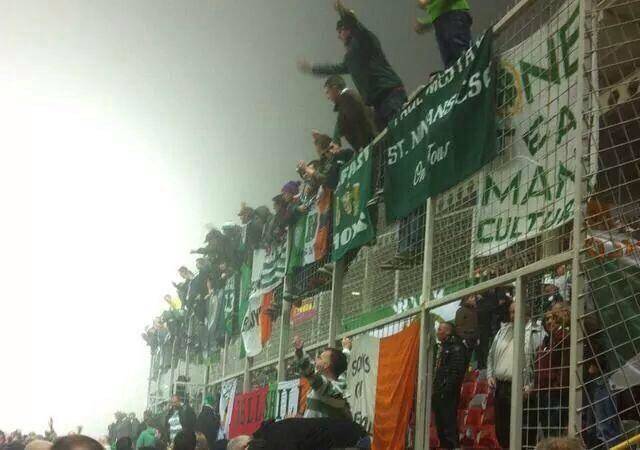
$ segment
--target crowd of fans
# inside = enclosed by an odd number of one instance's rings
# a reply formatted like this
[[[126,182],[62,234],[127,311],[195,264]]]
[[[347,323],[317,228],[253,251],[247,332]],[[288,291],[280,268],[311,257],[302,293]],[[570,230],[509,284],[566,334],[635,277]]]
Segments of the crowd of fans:
[[[271,250],[285,243],[288,229],[310,209],[320,189],[332,190],[336,187],[340,167],[373,141],[374,137],[408,101],[403,82],[388,62],[378,38],[360,22],[354,13],[337,0],[334,5],[339,15],[336,30],[346,49],[343,61],[336,64],[313,64],[301,59],[297,66],[302,73],[326,77],[323,88],[337,115],[336,125],[332,137],[314,130],[311,137],[318,158],[307,162],[300,160],[295,167],[300,179],[287,182],[273,199],[273,211],[264,205],[254,208],[242,203],[238,214],[241,225],[228,224],[207,233],[203,247],[191,252],[198,255],[195,273],[183,266],[178,271],[181,281],[174,284],[178,296],[165,296],[168,308],[145,333],[144,338],[154,351],[185,341],[185,317],[193,315],[203,325],[211,307],[210,296],[218,294],[245,263],[250,265],[254,249]],[[294,345],[296,363],[301,374],[308,379],[312,388],[304,417],[265,423],[253,436],[239,436],[227,442],[220,430],[220,420],[212,398],[207,398],[199,415],[189,404],[174,396],[167,411],[154,419],[149,411],[139,425],[131,416],[118,415],[109,435],[118,450],[164,448],[172,443],[175,448],[222,448],[226,445],[229,450],[350,447],[368,448],[370,440],[365,431],[352,421],[343,376],[347,363],[349,343],[344,343],[344,349],[327,348],[313,363],[304,352],[302,341],[296,338]],[[495,420],[488,442],[495,447],[509,448],[514,315],[516,298],[512,286],[504,286],[462,299],[454,321],[440,323],[437,331],[438,349],[434,369],[432,407],[434,414],[433,431],[439,448],[457,448],[466,437],[459,420],[461,406],[470,407],[464,385],[472,372],[486,388],[483,395],[491,399]],[[567,419],[570,275],[560,266],[544,281],[540,296],[526,301],[525,350],[527,365],[524,382],[526,442],[532,445],[543,437],[556,437],[566,433]],[[450,67],[470,45],[472,20],[467,0],[418,0],[419,6],[426,11],[425,17],[417,20],[414,30],[420,34],[434,29],[444,68]],[[414,264],[423,224],[419,217],[424,211],[416,211],[399,223],[399,244],[396,255],[382,269],[402,270]],[[587,439],[609,442],[619,434],[615,426],[600,417],[592,417],[598,431]],[[556,438],[540,442],[539,449],[581,449],[580,442]],[[591,377],[598,377],[602,370],[598,361],[587,369]],[[357,90],[348,89],[342,77],[349,74]],[[373,181],[379,187],[380,166],[375,162]],[[224,332],[216,334],[220,345],[224,340]],[[120,429],[130,431],[127,436],[120,433]],[[128,446],[117,444],[126,438]]]

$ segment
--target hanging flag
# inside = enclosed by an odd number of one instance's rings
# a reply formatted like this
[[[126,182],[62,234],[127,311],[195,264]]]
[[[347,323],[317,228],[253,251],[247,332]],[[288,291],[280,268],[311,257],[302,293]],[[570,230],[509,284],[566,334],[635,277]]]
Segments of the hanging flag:
[[[229,430],[229,438],[231,439],[239,435],[251,435],[259,428],[264,419],[267,396],[269,388],[266,386],[254,390],[250,392],[236,395],[234,399],[233,408]]]
[[[375,414],[375,407],[380,343],[380,339],[366,335],[357,336],[353,341],[353,345],[349,359],[349,364],[347,373],[348,399],[353,417],[353,420],[363,426],[368,433],[372,433],[373,421]]]
[[[331,229],[331,205],[332,191],[322,186],[318,190],[315,202],[312,205],[307,214],[299,218],[294,227],[293,239],[286,272],[291,274],[294,269],[319,261],[328,255],[329,251],[329,236]]]
[[[582,75],[577,71],[580,52],[580,39],[564,39],[556,34],[563,29],[569,36],[578,37],[580,1],[575,0],[570,2],[525,40],[500,55],[497,115],[504,156],[489,164],[480,173],[476,208],[474,213],[472,251],[472,256],[486,256],[500,252],[520,241],[526,240],[557,228],[573,219],[576,160],[575,147],[582,144],[588,154],[597,154],[597,149],[589,151],[589,132],[580,143],[578,125],[580,120],[578,82]],[[592,158],[587,173],[597,173],[596,158]]]
[[[398,333],[381,339],[370,336],[360,336],[354,339],[347,374],[347,393],[354,420],[373,435],[373,450],[403,450],[416,390],[419,347],[420,324],[416,321]]]
[[[253,357],[260,353],[271,335],[271,317],[267,312],[273,300],[273,291],[264,293],[260,290],[251,294],[249,298],[247,309],[241,325],[241,332],[245,350],[246,356]]]
[[[236,276],[232,275],[227,281],[224,288],[223,287],[222,297],[224,304],[224,316],[225,330],[228,335],[232,334],[234,330],[237,317],[237,307],[236,282]]]
[[[255,249],[253,255],[252,284],[254,289],[271,290],[278,286],[282,281],[285,275],[286,267],[286,242],[280,245],[270,247],[267,249]]]
[[[395,220],[405,217],[425,202],[427,198],[437,195],[454,186],[476,172],[496,156],[495,86],[494,67],[491,56],[493,37],[492,31],[488,30],[456,63],[442,72],[415,97],[389,124],[387,138],[385,183],[384,194],[387,220]]]
[[[367,146],[345,166],[341,169],[339,179],[334,198],[334,219],[332,261],[338,261],[350,250],[358,248],[372,240],[376,236],[367,205],[371,196],[371,176],[372,172],[371,153],[371,146]]]
[[[237,377],[229,380],[224,381],[221,386],[221,390],[219,408],[220,421],[219,436],[220,439],[224,439],[228,438],[234,401],[237,385]]]

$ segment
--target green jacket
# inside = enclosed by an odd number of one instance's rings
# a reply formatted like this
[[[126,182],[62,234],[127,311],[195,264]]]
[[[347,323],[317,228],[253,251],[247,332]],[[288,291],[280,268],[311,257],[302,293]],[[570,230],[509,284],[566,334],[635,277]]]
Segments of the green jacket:
[[[342,21],[350,26],[352,30],[352,35],[346,46],[346,52],[342,63],[334,64],[313,64],[312,73],[319,76],[325,76],[337,74],[346,74],[350,75],[365,104],[375,106],[381,102],[392,89],[403,88],[403,83],[388,62],[377,37],[360,23],[352,11],[344,11],[340,13]]]
[[[156,441],[156,433],[157,433],[156,429],[151,427],[147,427],[139,436],[136,442],[136,449],[140,450],[139,449],[143,447],[155,447]]]
[[[470,7],[467,0],[431,0],[426,9],[427,15],[423,18],[419,18],[418,21],[423,24],[430,24],[443,14],[450,11],[469,11]]]

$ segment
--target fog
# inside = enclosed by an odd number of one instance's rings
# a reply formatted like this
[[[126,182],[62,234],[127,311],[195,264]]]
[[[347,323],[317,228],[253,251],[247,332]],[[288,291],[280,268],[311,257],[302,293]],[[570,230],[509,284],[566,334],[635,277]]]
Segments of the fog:
[[[194,265],[189,250],[200,245],[208,226],[235,220],[241,200],[253,205],[266,204],[286,180],[295,178],[295,161],[312,157],[311,128],[332,132],[335,116],[323,94],[322,80],[298,74],[294,61],[303,55],[313,61],[338,61],[344,50],[335,35],[335,15],[331,2],[323,0],[218,1],[112,0],[1,0],[0,5],[0,190],[2,194],[0,348],[0,429],[42,432],[51,416],[59,434],[81,425],[92,436],[103,436],[115,410],[140,413],[145,408],[149,355],[140,333],[163,308],[162,296],[170,290],[179,264]],[[418,36],[413,33],[414,2],[406,0],[344,0],[379,37],[390,61],[411,91],[441,64],[433,34]],[[498,13],[497,1],[474,1],[474,30],[481,31]]]

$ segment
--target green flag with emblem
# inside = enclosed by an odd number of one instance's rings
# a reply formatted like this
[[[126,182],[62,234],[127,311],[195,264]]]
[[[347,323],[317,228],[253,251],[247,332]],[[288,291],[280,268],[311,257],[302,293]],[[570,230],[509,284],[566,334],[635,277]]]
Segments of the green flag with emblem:
[[[335,192],[333,208],[334,220],[332,261],[337,261],[343,258],[346,253],[350,250],[358,248],[375,238],[375,233],[367,205],[371,195],[371,179],[372,169],[371,146],[367,146],[347,164],[340,170],[340,178]]]

